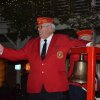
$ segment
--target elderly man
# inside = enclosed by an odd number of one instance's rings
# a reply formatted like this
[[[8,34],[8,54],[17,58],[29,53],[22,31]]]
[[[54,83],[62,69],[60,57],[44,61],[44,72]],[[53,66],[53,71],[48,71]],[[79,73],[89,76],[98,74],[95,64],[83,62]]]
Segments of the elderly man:
[[[16,50],[9,48],[3,47],[5,46],[0,45],[0,58],[5,58],[13,61],[22,60],[28,60],[30,64],[30,72],[28,77],[27,86],[27,91],[29,94],[29,100],[63,100],[64,94],[62,93],[66,92],[66,94],[69,88],[67,76],[66,71],[66,66],[65,59],[66,61],[66,56],[68,52],[71,47],[79,46],[83,46],[84,45],[83,42],[80,41],[76,39],[77,40],[73,40],[68,37],[68,36],[61,34],[53,34],[55,30],[54,20],[52,18],[44,17],[38,17],[37,20],[38,27],[39,37],[29,40],[28,42],[22,49]],[[68,100],[67,96],[66,96],[66,100]]]

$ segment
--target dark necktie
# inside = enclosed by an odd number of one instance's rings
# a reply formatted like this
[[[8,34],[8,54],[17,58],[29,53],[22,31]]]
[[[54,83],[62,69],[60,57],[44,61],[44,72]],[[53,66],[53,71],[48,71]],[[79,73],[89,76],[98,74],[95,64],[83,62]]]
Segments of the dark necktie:
[[[46,52],[47,40],[46,39],[44,40],[45,42],[43,45],[41,56],[42,60],[45,58]]]

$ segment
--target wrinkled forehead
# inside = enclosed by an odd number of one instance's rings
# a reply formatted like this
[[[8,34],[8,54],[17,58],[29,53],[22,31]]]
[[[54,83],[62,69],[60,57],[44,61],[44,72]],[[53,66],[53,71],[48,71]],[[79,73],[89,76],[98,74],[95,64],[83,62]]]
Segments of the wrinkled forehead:
[[[37,25],[39,26],[44,26],[51,25],[51,23],[44,23],[42,24]]]

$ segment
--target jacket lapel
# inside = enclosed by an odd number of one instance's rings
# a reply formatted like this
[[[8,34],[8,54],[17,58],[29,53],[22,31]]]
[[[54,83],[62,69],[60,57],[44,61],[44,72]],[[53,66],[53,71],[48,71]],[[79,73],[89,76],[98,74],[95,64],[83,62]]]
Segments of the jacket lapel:
[[[37,50],[36,48],[37,52],[36,50],[38,56],[36,56],[40,58],[39,59],[43,60],[41,59],[40,50],[40,38],[38,38],[37,43]]]
[[[55,51],[56,44],[56,40],[57,38],[54,34],[52,38],[49,46],[48,49],[45,59],[47,59],[53,51],[54,49]]]

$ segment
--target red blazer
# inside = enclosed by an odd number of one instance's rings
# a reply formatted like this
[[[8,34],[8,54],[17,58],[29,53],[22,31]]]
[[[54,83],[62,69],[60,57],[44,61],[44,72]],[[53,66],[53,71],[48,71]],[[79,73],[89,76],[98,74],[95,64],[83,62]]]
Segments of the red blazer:
[[[68,90],[69,87],[68,82],[66,71],[66,65],[65,60],[66,62],[66,56],[70,48],[74,46],[83,46],[83,43],[76,39],[77,40],[72,40],[67,37],[69,36],[58,34],[54,34],[52,38],[51,42],[46,55],[45,59],[42,61],[40,54],[40,39],[39,37],[34,39],[29,40],[29,41],[23,48],[19,50],[15,50],[10,48],[4,48],[4,52],[3,53],[0,57],[8,59],[13,61],[22,60],[28,59],[29,62],[31,67],[30,68],[30,72],[28,77],[27,86],[27,92],[30,93],[39,93],[41,90],[43,84],[45,88],[48,92],[60,92]]]

